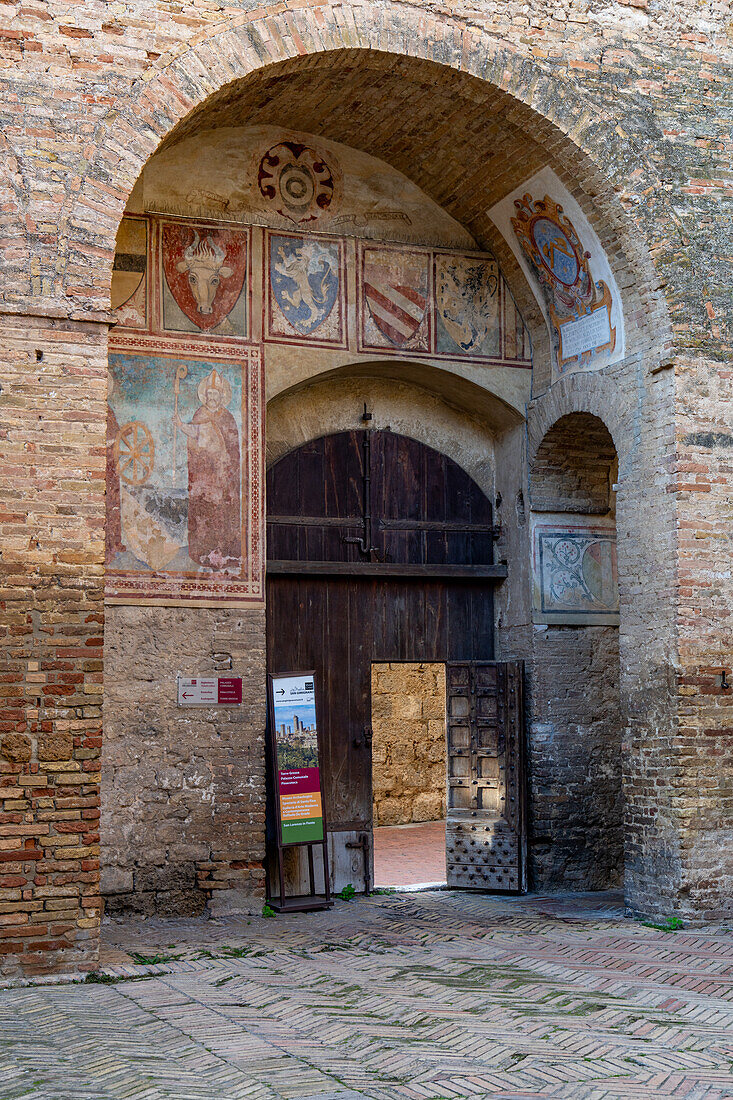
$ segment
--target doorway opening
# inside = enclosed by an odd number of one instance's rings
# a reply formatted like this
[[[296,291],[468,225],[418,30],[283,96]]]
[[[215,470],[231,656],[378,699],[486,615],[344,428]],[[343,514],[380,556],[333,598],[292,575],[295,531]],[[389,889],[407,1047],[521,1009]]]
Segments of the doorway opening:
[[[445,666],[443,718],[448,731],[442,774],[448,788],[444,864],[447,884],[472,889],[519,890],[524,880],[525,842],[521,669],[515,664],[497,664],[493,659],[493,586],[507,576],[507,563],[494,563],[492,505],[486,493],[454,460],[416,440],[385,429],[365,429],[319,437],[286,454],[269,468],[267,480],[267,647],[270,672],[313,670],[323,733],[321,756],[333,893],[349,886],[368,893],[374,881],[372,765],[373,739],[372,668],[402,663]]]
[[[371,671],[372,750],[372,786],[374,881],[376,887],[413,888],[430,885],[444,885],[446,881],[445,829],[446,825],[446,681],[444,663],[373,663]]]

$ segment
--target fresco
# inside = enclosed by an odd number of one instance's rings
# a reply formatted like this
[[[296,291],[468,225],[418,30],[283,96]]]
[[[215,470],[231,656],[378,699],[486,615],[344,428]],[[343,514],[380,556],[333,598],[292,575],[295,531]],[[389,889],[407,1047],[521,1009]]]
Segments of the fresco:
[[[220,336],[246,337],[248,332],[248,230],[202,223],[163,222],[159,224],[160,288],[160,310],[161,328],[167,332],[210,333]]]
[[[171,347],[164,353],[141,354],[121,349],[111,351],[109,366],[107,468],[107,598],[137,602],[188,602],[235,603],[261,595],[261,579],[254,566],[261,565],[260,502],[261,472],[254,456],[261,452],[261,386],[259,353],[234,360],[192,358]]]
[[[118,322],[130,328],[146,329],[148,320],[147,281],[148,225],[147,220],[142,218],[124,217],[121,222],[117,237],[111,285],[111,306],[117,312]]]
[[[496,259],[473,258],[442,254],[435,257],[436,335],[436,351],[446,354],[464,354],[474,356],[501,357],[501,342],[499,272]]]
[[[313,221],[329,208],[333,199],[335,185],[334,176],[322,153],[303,143],[291,141],[283,141],[267,150],[260,161],[258,173],[259,194],[282,216],[297,224]]]
[[[153,211],[182,217],[263,226],[286,232],[306,228],[322,233],[472,250],[477,244],[468,231],[402,173],[390,165],[362,151],[315,135],[264,124],[242,127],[223,127],[194,135],[156,153],[146,165],[129,201],[130,212]]]
[[[431,350],[431,330],[430,253],[400,248],[382,248],[365,246],[361,253],[361,283],[363,290],[361,335],[361,347],[366,350],[385,348],[427,352]]]
[[[265,236],[267,262],[265,276],[266,338],[284,342],[302,342],[306,336],[314,343],[339,347],[345,347],[345,301],[344,242],[332,238],[267,232]]]
[[[604,524],[573,525],[566,523],[535,522],[533,529],[533,562],[535,622],[617,625],[619,608],[616,541],[615,525],[611,522]]]
[[[493,256],[350,240],[344,236],[154,215],[125,217],[121,223],[112,284],[118,322],[110,334],[107,470],[106,597],[111,602],[238,606],[263,600],[264,505],[262,490],[264,393],[263,360],[265,350],[276,370],[300,372],[319,348],[361,353],[370,359],[387,354],[526,368],[532,366],[529,337]],[[293,161],[275,164],[271,147],[267,170],[312,163],[303,152]]]
[[[515,253],[547,321],[553,345],[554,365],[558,372],[601,367],[624,357],[624,329],[621,296],[603,247],[583,211],[551,169],[545,167],[494,206],[488,213]]]

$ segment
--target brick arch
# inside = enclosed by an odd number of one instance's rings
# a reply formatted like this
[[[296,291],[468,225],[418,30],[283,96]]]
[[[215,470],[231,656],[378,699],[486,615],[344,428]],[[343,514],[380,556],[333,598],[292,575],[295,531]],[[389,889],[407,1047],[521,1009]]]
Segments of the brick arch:
[[[610,435],[619,460],[620,472],[628,458],[632,444],[631,406],[627,395],[620,391],[616,380],[601,374],[578,373],[566,376],[558,380],[547,393],[530,405],[528,421],[528,467],[532,469],[542,444],[555,425],[563,418],[574,413],[591,415],[601,422]]]
[[[472,77],[510,96],[515,123],[530,128],[550,147],[564,146],[571,174],[610,208],[629,255],[644,274],[644,295],[656,302],[659,295],[653,283],[653,258],[643,242],[645,227],[633,229],[608,181],[628,179],[628,138],[616,139],[614,121],[568,83],[526,59],[505,42],[457,18],[428,14],[418,5],[367,2],[278,10],[254,17],[245,14],[176,55],[160,58],[151,78],[136,82],[134,95],[125,103],[117,102],[95,133],[97,151],[77,195],[69,197],[61,222],[66,225],[71,249],[64,278],[66,286],[101,285],[104,277],[98,263],[106,261],[107,277],[114,246],[114,235],[127,198],[146,160],[183,119],[218,91],[266,67],[340,51],[373,51],[429,61]],[[658,192],[657,174],[639,151],[634,158],[635,176],[628,189],[641,196],[651,223],[649,196]],[[647,231],[658,233],[666,215],[655,211],[656,224]],[[92,248],[88,242],[94,224],[96,239]],[[667,236],[676,237],[677,229],[671,222]],[[92,254],[97,258],[96,272],[89,261]]]

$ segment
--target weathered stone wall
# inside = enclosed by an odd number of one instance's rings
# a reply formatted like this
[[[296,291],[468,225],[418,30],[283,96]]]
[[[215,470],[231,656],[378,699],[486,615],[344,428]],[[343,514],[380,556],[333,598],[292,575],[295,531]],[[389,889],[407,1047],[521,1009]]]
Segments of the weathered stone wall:
[[[444,819],[446,810],[446,777],[445,670],[442,664],[390,664],[373,664],[371,693],[373,738],[372,747],[373,816],[374,826],[403,824]]]
[[[212,913],[260,908],[264,890],[265,756],[265,651],[264,612],[198,608],[109,607],[104,661],[107,668],[105,730],[102,778],[102,887],[108,913],[131,912],[165,915],[200,913],[207,904]],[[176,673],[191,676],[213,673],[212,652],[232,655],[231,674],[243,678],[243,706],[234,708],[177,708]]]

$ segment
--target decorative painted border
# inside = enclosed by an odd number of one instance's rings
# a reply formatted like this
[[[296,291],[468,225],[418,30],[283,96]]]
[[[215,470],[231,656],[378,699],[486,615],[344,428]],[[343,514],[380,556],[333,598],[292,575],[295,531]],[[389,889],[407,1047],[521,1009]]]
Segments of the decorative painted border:
[[[201,342],[119,333],[110,342],[110,351],[133,354],[151,353],[171,359],[198,358],[208,361],[239,362],[243,372],[241,461],[242,473],[242,523],[243,573],[237,578],[203,579],[200,573],[160,574],[153,573],[134,576],[130,572],[106,568],[105,601],[114,604],[214,607],[219,606],[264,606],[264,432],[265,406],[264,364],[260,346],[225,346],[226,354],[216,354],[216,346],[209,341],[203,346]]]
[[[263,316],[262,323],[263,339],[268,343],[329,347],[346,350],[348,348],[347,303],[346,238],[322,234],[304,233],[273,229],[265,229],[263,237],[262,260],[263,300]],[[276,300],[271,282],[270,263],[270,241],[272,237],[285,237],[298,240],[315,240],[337,245],[339,258],[339,286],[337,296],[330,317],[334,309],[338,309],[339,333],[336,338],[325,338],[317,336],[318,328],[312,334],[302,335],[293,330],[293,336],[273,331],[273,305]],[[323,324],[329,318],[324,318]]]

